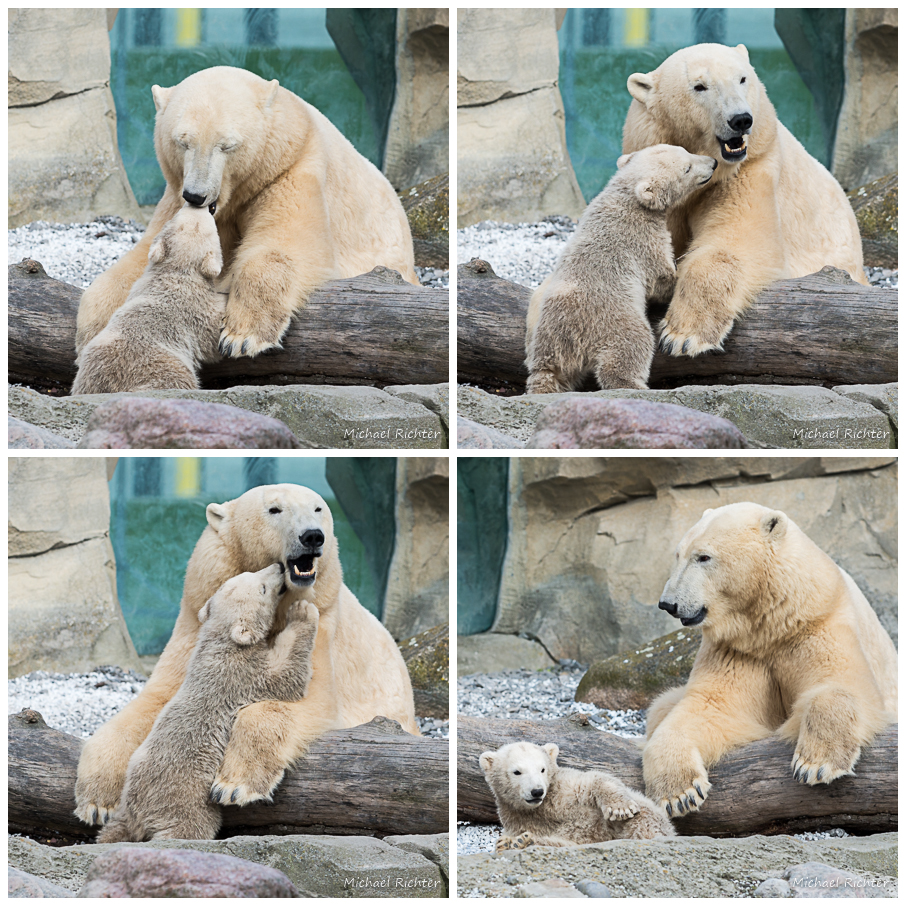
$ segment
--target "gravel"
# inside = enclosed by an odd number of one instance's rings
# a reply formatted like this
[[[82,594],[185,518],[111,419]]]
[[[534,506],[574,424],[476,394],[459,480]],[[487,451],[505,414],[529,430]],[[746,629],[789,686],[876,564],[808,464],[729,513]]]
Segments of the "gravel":
[[[142,691],[147,679],[132,671],[113,666],[103,666],[92,672],[66,675],[44,671],[37,671],[8,681],[8,707],[10,716],[25,708],[40,712],[48,726],[86,740]],[[449,721],[426,718],[416,718],[423,735],[445,739],[449,739]]]
[[[61,224],[39,221],[8,231],[8,263],[13,264],[29,257],[40,262],[49,276],[78,287],[85,288],[134,246],[144,234],[145,227],[132,220],[127,220],[114,216],[103,216],[89,223],[73,224]],[[447,288],[449,284],[449,271],[432,268],[416,268],[421,284],[437,288]]]
[[[541,222],[513,224],[490,221],[484,221],[458,231],[458,261],[463,264],[476,257],[488,261],[499,277],[533,288],[537,287],[552,271],[566,243],[576,228],[576,223],[567,217],[558,215],[545,218]],[[871,285],[898,288],[898,270],[865,267]]]

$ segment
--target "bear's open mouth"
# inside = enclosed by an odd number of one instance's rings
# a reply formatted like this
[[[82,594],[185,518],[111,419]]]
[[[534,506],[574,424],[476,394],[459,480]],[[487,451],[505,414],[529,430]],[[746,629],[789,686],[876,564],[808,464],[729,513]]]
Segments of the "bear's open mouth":
[[[317,555],[309,553],[310,554],[303,554],[296,558],[287,559],[287,572],[293,584],[298,586],[307,587],[312,585],[316,578],[316,571],[314,562]]]
[[[692,626],[700,624],[705,618],[707,614],[707,608],[703,607],[698,613],[691,617],[680,617],[680,622],[685,626]]]
[[[729,162],[737,162],[741,161],[746,157],[748,136],[744,134],[725,139],[716,136],[723,159]]]

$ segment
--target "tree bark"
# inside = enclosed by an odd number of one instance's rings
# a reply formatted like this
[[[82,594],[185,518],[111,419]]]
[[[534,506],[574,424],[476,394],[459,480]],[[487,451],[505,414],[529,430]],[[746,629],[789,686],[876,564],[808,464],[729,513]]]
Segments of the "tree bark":
[[[842,827],[863,834],[897,830],[897,749],[898,729],[895,724],[878,735],[871,747],[864,749],[853,776],[841,778],[828,785],[806,786],[794,781],[791,770],[792,746],[778,739],[763,740],[732,751],[708,772],[712,787],[701,810],[673,820],[678,834],[719,837],[758,834],[794,833],[822,828]],[[457,806],[459,819],[480,823],[498,823],[494,801],[477,761],[481,753],[513,742],[556,743],[561,751],[557,763],[571,768],[605,770],[635,789],[644,791],[640,748],[632,741],[593,728],[578,715],[559,721],[481,720],[458,715],[457,730]]]
[[[199,380],[204,388],[213,389],[243,384],[309,384],[386,385],[443,383],[448,382],[449,304],[447,291],[408,284],[394,271],[378,267],[370,273],[356,278],[330,282],[313,294],[302,313],[294,318],[283,340],[284,349],[269,351],[257,357],[225,360],[203,367]],[[76,373],[74,345],[78,304],[83,290],[50,278],[39,263],[29,259],[8,268],[9,381],[41,389],[67,393]]]
[[[258,803],[245,807],[225,806],[222,837],[244,834],[421,834],[446,833],[449,828],[448,793],[449,747],[447,741],[410,736],[393,721],[377,718],[365,726],[328,733],[313,743],[305,757],[284,776],[272,803]],[[73,815],[75,779],[82,740],[47,727],[39,713],[27,710],[9,718],[8,759],[9,776],[8,817],[10,832],[61,836],[68,839],[93,839],[98,829],[85,826]]]
[[[762,292],[743,318],[734,325],[721,353],[710,353],[695,358],[670,356],[658,351],[655,355],[650,380],[652,390],[695,384],[776,383],[826,385],[897,382],[897,290],[856,285],[843,271],[828,267],[815,275],[774,283]],[[525,322],[532,290],[498,278],[487,263],[476,259],[458,269],[458,381],[524,394],[525,379]],[[651,306],[648,313],[655,330],[667,307]],[[592,382],[585,389],[599,389]]]

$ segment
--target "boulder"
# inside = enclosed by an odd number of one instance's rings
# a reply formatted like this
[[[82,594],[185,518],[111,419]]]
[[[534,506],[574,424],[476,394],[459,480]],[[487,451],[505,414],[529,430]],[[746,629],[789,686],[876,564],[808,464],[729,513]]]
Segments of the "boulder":
[[[412,234],[416,266],[449,269],[449,177],[446,173],[400,192],[400,199],[407,216]]]
[[[521,668],[538,670],[554,666],[554,661],[540,643],[515,635],[488,632],[465,636],[459,636],[457,642],[457,674],[461,676],[478,673],[488,673]]]
[[[54,884],[34,875],[29,874],[10,867],[8,871],[8,898],[69,898],[77,896],[72,891]]]
[[[145,399],[137,397],[126,397],[102,404],[90,415],[85,434],[77,446],[82,449],[296,449],[303,447],[286,425],[276,419],[217,403],[208,403],[190,399]]]
[[[873,406],[887,416],[895,431],[898,431],[898,383],[876,385],[870,384],[837,386],[833,388],[834,392],[860,403],[866,403]]]
[[[594,703],[597,707],[615,710],[645,710],[653,699],[668,689],[686,683],[701,642],[701,632],[690,628],[684,628],[657,639],[633,650],[620,653],[592,664],[579,683],[575,696],[576,701]]]
[[[783,879],[787,882],[793,898],[891,897],[896,895],[897,885],[892,878],[873,878],[817,862],[809,862],[793,866],[784,872]]]
[[[457,448],[462,449],[521,449],[525,444],[491,427],[485,426],[459,415],[457,419]]]
[[[241,898],[294,898],[300,895],[284,873],[273,868],[223,854],[199,852],[188,849],[176,849],[163,852],[143,847],[124,848],[102,854],[92,863],[78,897],[83,898],[198,897]]]
[[[516,890],[515,897],[520,898],[585,898],[585,894],[579,891],[572,885],[560,878],[550,878],[545,880],[535,881],[520,885]]]
[[[398,643],[410,676],[415,700],[415,713],[421,717],[449,718],[449,623],[444,623]]]
[[[70,449],[75,447],[75,443],[46,429],[35,426],[12,416],[8,416],[8,449]]]
[[[543,410],[536,425],[535,432],[525,446],[535,449],[745,449],[748,445],[742,433],[728,420],[676,405],[635,400],[570,399],[555,403]]]
[[[868,266],[898,269],[898,173],[893,173],[851,191],[848,196],[854,210],[862,239],[864,265]]]

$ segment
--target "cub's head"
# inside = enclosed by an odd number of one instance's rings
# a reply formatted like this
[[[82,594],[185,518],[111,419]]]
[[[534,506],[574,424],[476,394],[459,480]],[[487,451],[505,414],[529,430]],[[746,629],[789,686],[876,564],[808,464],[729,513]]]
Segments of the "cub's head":
[[[763,615],[763,608],[777,605],[773,619],[781,623],[784,616],[779,610],[782,602],[772,602],[775,579],[787,564],[786,549],[790,534],[799,534],[797,527],[784,513],[752,503],[738,503],[707,511],[682,539],[676,549],[673,568],[657,606],[681,621],[684,626],[703,625],[703,631],[716,641],[739,641],[744,644],[746,637],[754,632]]]
[[[250,646],[265,640],[271,631],[277,607],[286,589],[283,565],[273,564],[257,572],[245,572],[228,580],[202,607],[198,614],[199,623],[206,624],[205,633],[218,637],[228,637],[238,646]]]
[[[238,185],[245,188],[259,176],[269,179],[274,177],[263,163],[272,133],[271,121],[280,86],[276,80],[268,82],[254,74],[238,68],[219,66],[197,72],[171,88],[151,87],[157,113],[155,125],[155,149],[166,179],[192,206],[225,208]]]
[[[487,781],[497,799],[506,802],[510,807],[530,810],[538,808],[544,800],[557,766],[558,745],[552,744],[541,746],[528,743],[514,743],[503,746],[495,752],[484,752],[478,760]]]
[[[197,208],[186,205],[163,227],[150,246],[148,257],[150,263],[171,272],[189,273],[198,272],[206,278],[213,279],[220,274],[223,264],[220,240],[214,218],[207,208]]]
[[[287,586],[291,589],[305,589],[317,584],[320,562],[329,564],[337,560],[337,543],[334,535],[331,511],[322,497],[308,488],[291,484],[257,486],[234,500],[222,504],[212,503],[206,509],[207,520],[211,529],[218,534],[238,562],[253,570],[276,561],[282,565]]]
[[[710,157],[692,154],[680,146],[659,144],[620,157],[617,162],[618,169],[622,172],[621,178],[628,178],[640,203],[649,209],[663,211],[681,202],[693,192],[710,181],[717,166],[717,161]]]
[[[752,153],[760,129],[774,130],[775,115],[755,71],[750,64],[746,47],[740,44],[734,48],[716,44],[702,44],[678,50],[652,72],[632,74],[626,85],[634,100],[650,115],[670,142],[681,145],[692,152],[718,158],[726,171],[732,171]]]

